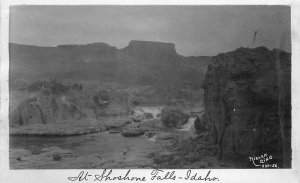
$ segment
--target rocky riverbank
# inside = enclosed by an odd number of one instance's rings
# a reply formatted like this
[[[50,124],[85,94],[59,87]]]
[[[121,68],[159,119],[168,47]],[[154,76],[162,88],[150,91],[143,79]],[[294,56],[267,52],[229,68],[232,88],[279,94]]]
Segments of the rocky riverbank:
[[[111,129],[124,127],[127,124],[131,123],[131,118],[128,116],[120,116],[116,117],[105,117],[98,119],[89,119],[74,121],[63,121],[44,124],[38,123],[22,126],[10,127],[10,135],[14,135],[37,136],[73,136],[93,133],[109,131]]]

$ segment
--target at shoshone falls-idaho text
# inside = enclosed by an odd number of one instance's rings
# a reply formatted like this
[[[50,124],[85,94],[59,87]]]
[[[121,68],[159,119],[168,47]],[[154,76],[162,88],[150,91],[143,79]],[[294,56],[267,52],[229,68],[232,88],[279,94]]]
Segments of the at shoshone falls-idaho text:
[[[71,181],[113,181],[117,180],[130,181],[143,181],[141,182],[147,181],[146,177],[144,176],[139,177],[130,175],[130,172],[132,175],[132,170],[128,170],[125,175],[111,175],[113,174],[113,170],[109,169],[111,170],[104,169],[100,174],[94,174],[87,171],[82,171],[76,176],[67,178]],[[174,180],[178,179],[182,180],[203,181],[219,181],[219,178],[210,176],[211,172],[211,170],[208,171],[204,176],[196,172],[191,170],[187,170],[184,176],[178,176],[176,175],[176,171],[168,171],[159,169],[155,169],[151,171],[150,179],[154,181],[161,180]]]

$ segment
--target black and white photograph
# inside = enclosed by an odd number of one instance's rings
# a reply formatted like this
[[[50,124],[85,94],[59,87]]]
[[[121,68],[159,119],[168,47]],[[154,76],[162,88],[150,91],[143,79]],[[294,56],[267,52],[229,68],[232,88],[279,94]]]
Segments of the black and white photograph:
[[[292,75],[293,46],[292,13],[293,9],[290,5],[272,4],[244,5],[158,4],[17,4],[8,6],[7,18],[8,24],[7,44],[2,41],[1,46],[6,44],[7,55],[6,64],[1,63],[1,78],[4,73],[2,68],[7,68],[7,76],[1,82],[1,122],[6,123],[7,136],[1,136],[1,147],[6,147],[7,157],[0,161],[7,162],[9,170],[59,170],[66,169],[85,170],[89,169],[110,170],[127,169],[133,177],[132,169],[152,170],[151,177],[157,178],[165,169],[188,170],[185,180],[189,180],[194,170],[202,169],[207,171],[205,181],[217,173],[210,170],[254,169],[291,170],[295,165],[295,139],[292,140],[294,126],[297,122],[293,116],[294,87]],[[67,182],[82,178],[85,173],[81,172],[77,178],[76,172]],[[173,175],[168,173],[164,179],[171,179]],[[216,177],[212,181],[220,181],[221,177]],[[5,105],[8,113],[3,114]],[[88,180],[88,172],[83,179]]]
[[[184,168],[188,169],[215,168],[291,168],[291,51],[290,7],[286,6],[108,6],[24,6],[10,6],[9,69],[9,161],[11,169],[65,169],[88,168],[158,168],[171,169]]]

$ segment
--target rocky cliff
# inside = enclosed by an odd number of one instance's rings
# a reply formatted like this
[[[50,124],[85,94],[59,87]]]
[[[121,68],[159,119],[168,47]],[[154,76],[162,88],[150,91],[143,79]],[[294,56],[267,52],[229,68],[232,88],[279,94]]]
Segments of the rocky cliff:
[[[205,69],[210,60],[210,57],[184,57],[176,53],[175,45],[171,43],[166,43],[146,41],[137,41],[135,40],[130,42],[127,47],[120,49],[111,46],[105,43],[98,43],[83,45],[60,45],[56,47],[42,47],[25,45],[11,44],[9,48],[10,54],[10,74],[11,84],[17,83],[22,79],[31,81],[37,78],[42,79],[58,79],[56,80],[69,79],[94,80],[108,82],[118,82],[126,84],[130,84],[147,85],[173,83],[179,84],[190,83],[200,85],[204,77]]]
[[[220,54],[212,58],[212,62],[208,67],[204,83],[205,91],[205,117],[210,126],[211,142],[218,146],[219,153],[219,159],[227,155],[231,156],[235,154],[246,156],[244,160],[249,161],[247,157],[250,157],[264,153],[269,153],[277,160],[281,167],[290,167],[291,157],[291,59],[291,54],[280,50],[275,50],[271,51],[264,47],[259,47],[254,49],[244,48],[240,48],[234,51]]]

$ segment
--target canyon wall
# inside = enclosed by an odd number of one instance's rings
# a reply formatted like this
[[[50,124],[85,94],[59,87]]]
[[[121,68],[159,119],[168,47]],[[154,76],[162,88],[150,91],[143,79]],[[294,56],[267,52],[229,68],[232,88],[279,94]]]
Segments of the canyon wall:
[[[13,88],[21,82],[31,82],[36,80],[36,78],[43,79],[49,79],[66,80],[70,79],[81,80],[93,80],[101,82],[117,82],[127,84],[141,85],[166,84],[191,84],[201,86],[207,66],[211,58],[206,56],[194,57],[185,57],[177,54],[174,44],[148,41],[138,41],[134,40],[129,43],[127,47],[120,49],[111,46],[105,43],[96,43],[84,45],[60,45],[56,47],[44,47],[14,44],[12,42],[9,47],[10,57],[10,83]]]
[[[212,62],[208,67],[204,83],[205,93],[205,119],[210,125],[210,141],[218,146],[219,153],[219,158],[225,155],[241,155],[249,157],[263,153],[268,153],[277,159],[281,167],[290,167],[291,155],[291,54],[280,50],[273,50],[271,51],[264,47],[252,48],[240,48],[234,51],[220,54],[212,58]]]

